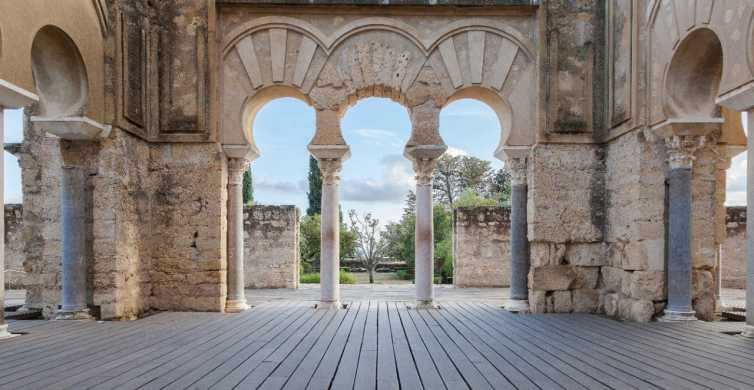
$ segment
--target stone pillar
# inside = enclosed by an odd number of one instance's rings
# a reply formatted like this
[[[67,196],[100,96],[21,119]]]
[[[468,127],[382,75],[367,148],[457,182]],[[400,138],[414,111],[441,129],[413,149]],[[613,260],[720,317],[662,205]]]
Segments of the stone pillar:
[[[695,150],[704,145],[705,138],[698,136],[682,136],[674,135],[665,139],[670,169],[668,175],[669,187],[668,240],[669,244],[667,268],[668,303],[660,320],[667,321],[697,320],[692,305],[692,267],[691,244],[692,198],[691,188],[692,170]]]
[[[432,181],[433,173],[437,163],[437,158],[414,158],[413,165],[416,175],[416,209],[415,232],[415,267],[416,301],[416,308],[433,308],[434,296],[433,288],[434,272],[434,245],[433,222]]]
[[[527,204],[528,196],[527,173],[527,157],[507,158],[512,177],[511,208],[511,233],[510,237],[511,249],[511,276],[509,298],[505,306],[506,309],[512,312],[529,312],[528,295],[528,276],[530,265],[530,259],[529,244],[527,234]]]
[[[320,264],[320,283],[321,295],[320,302],[317,307],[323,309],[340,308],[339,272],[340,268],[340,239],[339,200],[339,192],[340,172],[342,165],[342,158],[318,158],[318,161],[322,179],[321,216],[321,241]]]
[[[62,168],[61,193],[62,275],[61,307],[57,314],[56,320],[72,320],[91,319],[87,305],[87,276],[88,272],[87,229],[87,209],[88,205],[87,188],[88,175],[85,166],[78,162],[65,162]]]
[[[746,235],[747,245],[746,284],[746,323],[744,327],[742,335],[748,337],[754,338],[754,180],[750,179],[747,182],[747,230]],[[754,108],[748,110],[747,115],[748,140],[747,145],[748,154],[747,161],[747,178],[754,178],[754,143],[752,140],[752,134],[754,134]]]
[[[0,339],[12,336],[8,331],[8,327],[5,321],[4,314],[5,290],[5,284],[4,275],[5,271],[4,252],[4,240],[0,240],[0,320]],[[4,204],[4,158],[0,160],[0,200],[2,200],[2,204]],[[4,139],[4,107],[0,106],[0,139]],[[4,237],[4,212],[0,219],[0,237]]]
[[[244,266],[244,238],[243,215],[243,175],[248,166],[249,161],[243,158],[228,157],[228,164],[228,233],[227,280],[227,297],[225,311],[229,313],[241,312],[249,308],[245,299]]]

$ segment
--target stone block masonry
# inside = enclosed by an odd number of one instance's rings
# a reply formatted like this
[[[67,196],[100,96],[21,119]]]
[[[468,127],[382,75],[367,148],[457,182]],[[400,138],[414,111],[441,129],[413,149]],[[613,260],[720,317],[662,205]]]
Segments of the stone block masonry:
[[[510,283],[510,209],[501,207],[485,206],[483,207],[462,207],[454,210],[454,285],[458,287],[508,287]]]
[[[19,289],[23,288],[24,279],[25,273],[23,264],[24,254],[24,243],[22,227],[23,225],[23,207],[19,204],[5,204],[5,239],[5,279],[6,289]]]
[[[746,236],[747,218],[746,207],[727,207],[726,230],[726,238],[721,247],[721,274],[722,288],[731,288],[742,289],[746,288]],[[5,250],[8,251],[7,245]]]
[[[246,288],[297,288],[299,281],[299,221],[300,211],[294,206],[277,206],[255,205],[246,207],[244,211],[244,262],[245,284]]]

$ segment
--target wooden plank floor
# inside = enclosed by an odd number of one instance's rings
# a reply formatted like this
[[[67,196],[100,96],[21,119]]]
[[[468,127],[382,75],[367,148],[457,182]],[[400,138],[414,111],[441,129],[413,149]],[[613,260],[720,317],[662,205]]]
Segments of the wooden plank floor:
[[[411,310],[403,302],[380,301],[353,301],[347,310],[316,310],[306,303],[282,302],[265,304],[241,314],[198,313],[163,313],[133,322],[102,322],[22,321],[9,323],[12,331],[25,334],[0,342],[0,389],[325,389],[748,389],[754,389],[754,341],[725,333],[740,330],[741,323],[622,323],[594,315],[513,315],[493,305],[449,302],[437,310]]]

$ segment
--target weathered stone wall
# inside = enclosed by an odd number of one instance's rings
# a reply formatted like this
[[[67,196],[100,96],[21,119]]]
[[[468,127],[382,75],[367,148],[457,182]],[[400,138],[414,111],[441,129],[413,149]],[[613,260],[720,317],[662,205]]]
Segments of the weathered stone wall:
[[[665,210],[666,200],[665,175],[666,169],[664,145],[657,139],[646,137],[642,131],[634,131],[614,140],[606,147],[606,164],[607,168],[606,183],[606,227],[605,232],[606,252],[606,265],[602,267],[600,285],[604,309],[607,315],[625,320],[646,321],[662,311],[666,299],[665,282]]]
[[[453,282],[456,287],[508,287],[510,283],[510,209],[499,207],[463,207],[454,210],[454,271]]]
[[[275,206],[255,205],[244,209],[244,262],[245,284],[247,288],[297,288],[299,280],[299,210],[294,206]]]
[[[153,309],[187,311],[220,311],[224,309],[226,293],[226,268],[227,226],[226,219],[227,183],[226,162],[218,144],[163,144],[151,150],[149,167],[154,188],[151,200],[151,240],[152,260],[151,273],[152,291],[151,304]]]
[[[23,265],[27,274],[25,279],[26,297],[26,306],[30,308],[41,309],[46,316],[54,313],[59,302],[60,284],[59,276],[61,248],[60,217],[60,183],[62,162],[58,138],[43,133],[31,127],[28,121],[28,115],[24,115],[24,143],[17,154],[22,174],[23,208],[23,230],[25,258]]]
[[[5,287],[9,289],[23,288],[26,274],[23,263],[24,259],[24,250],[23,225],[23,209],[21,204],[6,204],[4,211],[4,229],[5,235],[4,239],[5,245],[4,257]]]
[[[529,172],[528,233],[531,255],[531,267],[529,275],[530,297],[530,306],[533,312],[597,312],[600,308],[600,294],[598,288],[600,269],[605,263],[605,249],[603,244],[604,208],[604,165],[602,149],[594,145],[574,145],[542,144],[534,147],[531,154]]]
[[[746,207],[728,207],[726,220],[727,224],[727,237],[721,248],[721,276],[723,288],[735,288],[744,289],[746,285]]]
[[[94,238],[92,273],[93,304],[99,306],[101,319],[132,319],[152,308],[149,301],[152,292],[150,271],[151,265],[150,239],[151,235],[151,201],[153,185],[150,178],[149,158],[152,148],[146,142],[116,128],[111,137],[101,142],[97,175],[93,176],[94,198],[93,223]]]

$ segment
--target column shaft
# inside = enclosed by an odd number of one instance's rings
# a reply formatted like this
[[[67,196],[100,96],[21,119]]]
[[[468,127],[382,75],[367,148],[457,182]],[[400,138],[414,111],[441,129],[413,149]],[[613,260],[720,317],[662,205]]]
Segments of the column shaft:
[[[244,264],[243,197],[242,189],[243,175],[248,163],[245,159],[229,158],[228,165],[228,246],[227,273],[227,291],[226,312],[239,312],[249,309],[245,297]]]
[[[743,335],[749,337],[754,337],[754,141],[752,141],[752,132],[754,132],[754,109],[747,111],[747,123],[749,131],[747,146],[748,155],[747,160],[747,232],[746,231],[747,243],[746,288],[746,324],[744,330]]]
[[[58,314],[57,319],[84,319],[89,318],[87,303],[87,278],[88,256],[86,248],[87,208],[87,173],[84,167],[76,165],[67,165],[62,168],[61,193],[62,266],[62,287],[61,308]]]
[[[417,307],[432,307],[434,296],[433,290],[434,270],[434,246],[433,223],[432,188],[431,182],[427,184],[417,181],[416,190],[416,210],[415,233],[415,272],[416,294]]]
[[[667,270],[668,274],[668,304],[665,313],[669,315],[693,317],[694,313],[692,306],[692,292],[691,285],[692,281],[691,246],[691,182],[692,172],[690,168],[672,168],[669,173],[669,254]]]
[[[319,164],[322,177],[321,215],[320,280],[321,298],[318,307],[323,309],[336,308],[340,307],[340,288],[339,283],[340,261],[340,231],[339,208],[339,174],[341,167],[341,159],[320,159]]]
[[[4,276],[5,272],[4,251],[4,239],[0,241],[0,338],[9,337],[8,327],[5,321],[4,314],[5,290],[5,285]],[[0,160],[0,199],[4,205],[4,158]],[[0,105],[0,139],[4,139],[4,108]],[[4,237],[4,213],[0,213],[0,237]]]
[[[521,311],[528,310],[528,276],[530,264],[529,247],[527,235],[527,184],[516,184],[512,186],[511,199],[511,266],[510,301],[506,308],[513,311]]]

